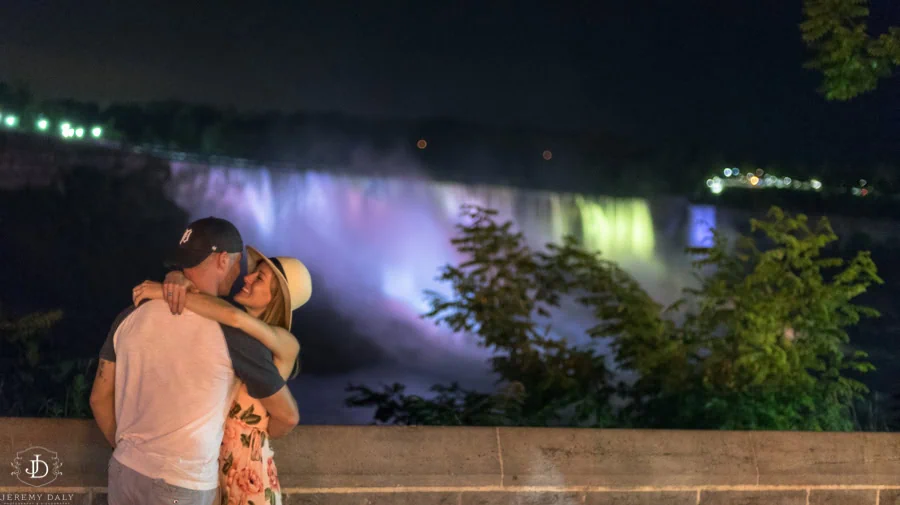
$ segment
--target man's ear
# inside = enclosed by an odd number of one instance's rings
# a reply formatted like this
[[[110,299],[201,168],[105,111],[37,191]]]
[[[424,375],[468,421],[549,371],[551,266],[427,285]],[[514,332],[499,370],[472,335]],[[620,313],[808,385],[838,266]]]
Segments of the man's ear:
[[[222,252],[217,254],[216,259],[216,267],[222,270],[227,270],[230,268],[229,259],[229,254],[226,252]]]

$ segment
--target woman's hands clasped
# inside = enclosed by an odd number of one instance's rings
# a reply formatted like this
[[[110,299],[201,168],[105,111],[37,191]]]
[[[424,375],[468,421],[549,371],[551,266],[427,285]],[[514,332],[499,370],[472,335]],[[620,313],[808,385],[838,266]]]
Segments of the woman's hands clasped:
[[[172,313],[177,315],[182,313],[185,307],[188,292],[195,293],[199,292],[193,282],[186,278],[182,272],[178,271],[173,271],[168,273],[163,283],[152,281],[146,281],[133,288],[133,301],[136,306],[142,301],[149,299],[164,299],[168,304]]]
[[[182,313],[185,307],[188,292],[196,293],[200,292],[193,283],[180,271],[172,271],[167,274],[162,286],[164,297],[168,304],[172,313],[178,315]]]
[[[163,299],[163,287],[161,283],[147,280],[133,288],[132,298],[135,306],[139,305],[144,300]]]

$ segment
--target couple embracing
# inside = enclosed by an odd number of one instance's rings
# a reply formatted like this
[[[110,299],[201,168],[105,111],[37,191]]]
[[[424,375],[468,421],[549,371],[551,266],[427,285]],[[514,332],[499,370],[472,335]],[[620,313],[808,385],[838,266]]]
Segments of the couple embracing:
[[[211,217],[192,222],[184,233],[169,264],[173,269],[162,283],[147,281],[133,288],[133,304],[116,318],[103,346],[91,395],[91,406],[96,422],[114,450],[109,462],[109,505],[167,504],[172,505],[281,505],[282,496],[269,440],[288,434],[299,421],[298,407],[285,381],[298,373],[299,343],[290,331],[293,311],[307,302],[311,294],[311,279],[305,266],[297,258],[267,257],[252,247],[246,247],[248,272],[243,287],[230,302],[224,299],[239,276],[244,244],[236,226],[225,220]]]

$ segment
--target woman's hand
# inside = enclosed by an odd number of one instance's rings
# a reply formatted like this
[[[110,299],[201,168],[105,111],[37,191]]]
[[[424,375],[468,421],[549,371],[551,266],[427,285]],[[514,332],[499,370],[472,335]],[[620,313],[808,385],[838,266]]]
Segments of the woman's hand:
[[[135,306],[139,305],[143,300],[154,299],[163,299],[163,287],[160,283],[152,281],[145,281],[133,288],[133,294],[132,296]]]
[[[177,315],[182,313],[185,307],[188,292],[199,292],[193,282],[186,278],[182,271],[172,271],[167,274],[162,286],[162,290],[165,295],[165,299],[169,305],[171,312]]]

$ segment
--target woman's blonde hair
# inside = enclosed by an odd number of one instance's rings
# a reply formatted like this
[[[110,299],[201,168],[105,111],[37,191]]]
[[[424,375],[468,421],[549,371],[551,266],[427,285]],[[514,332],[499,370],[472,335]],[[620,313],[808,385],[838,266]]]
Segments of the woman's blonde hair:
[[[271,292],[272,298],[261,315],[260,319],[271,326],[277,326],[290,331],[286,324],[286,315],[284,311],[284,297],[278,280],[273,277],[271,284]],[[292,372],[288,378],[292,379],[299,375],[299,355],[294,364]]]
[[[273,274],[270,289],[272,298],[260,316],[262,321],[272,326],[278,326],[290,330],[290,328],[286,328],[286,316],[284,312],[284,297],[278,281]]]

